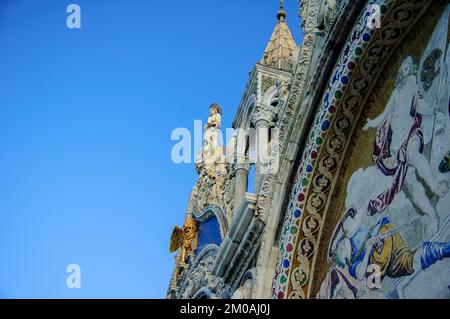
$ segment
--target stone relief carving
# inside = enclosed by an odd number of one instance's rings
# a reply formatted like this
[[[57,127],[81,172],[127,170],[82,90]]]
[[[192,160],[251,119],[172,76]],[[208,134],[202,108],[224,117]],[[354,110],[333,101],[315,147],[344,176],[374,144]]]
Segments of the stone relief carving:
[[[220,280],[207,279],[206,275],[210,269],[216,257],[206,256],[202,253],[202,257],[195,257],[196,241],[192,236],[193,232],[197,235],[195,221],[189,216],[193,215],[197,218],[211,206],[221,207],[227,215],[226,220],[222,221],[221,237],[226,236],[224,232],[228,231],[228,225],[231,221],[234,203],[234,182],[235,178],[234,169],[235,162],[224,153],[224,147],[220,144],[222,108],[217,104],[211,104],[207,123],[204,128],[204,143],[196,159],[195,167],[199,177],[191,192],[188,205],[185,228],[175,227],[172,235],[170,252],[173,252],[182,247],[181,253],[177,254],[172,282],[168,297],[171,298],[175,296],[186,298],[192,298],[201,287],[205,288],[204,293],[209,296],[216,295],[220,297],[222,293],[217,290],[224,288],[220,284]],[[177,286],[177,281],[185,279],[181,291]],[[229,157],[235,157],[232,149]],[[191,261],[198,264],[192,266]],[[179,270],[180,265],[185,268]],[[188,257],[190,262],[186,264]],[[211,287],[207,288],[209,283]]]
[[[261,90],[262,95],[263,95],[274,85],[275,85],[276,80],[272,77],[267,76],[263,75],[262,77]]]
[[[248,279],[234,292],[231,298],[232,299],[251,299],[252,292],[253,286],[253,281],[250,279]]]
[[[317,19],[316,33],[322,34],[329,31],[333,25],[337,18],[340,6],[340,0],[322,0],[320,4],[319,13]]]
[[[280,99],[276,116],[272,115],[272,124],[277,120],[276,124],[279,128],[278,137],[279,143],[272,147],[271,154],[272,162],[279,159],[286,151],[287,141],[300,100],[304,94],[314,48],[316,41],[318,21],[322,19],[328,24],[332,25],[334,21],[331,17],[336,15],[336,11],[328,10],[334,6],[330,1],[322,1],[313,0],[309,1],[300,1],[299,13],[302,18],[302,28],[304,33],[300,56],[291,88],[286,81],[275,81],[278,89],[277,95]],[[202,165],[198,166],[199,179],[192,192],[189,207],[199,212],[212,203],[224,207],[228,214],[233,211],[233,202],[234,170],[231,165],[225,161],[218,161],[224,165],[215,166]],[[265,223],[270,209],[277,176],[277,172],[271,172],[264,177],[256,208],[259,220]],[[218,152],[205,152],[206,155],[213,155],[221,154],[223,160],[223,149]],[[217,129],[217,121],[210,117],[212,123],[216,122],[216,125],[210,125],[212,130]],[[219,177],[213,173],[217,168],[219,172]],[[205,281],[202,286],[210,286]],[[262,236],[260,231],[257,237]],[[334,0],[335,5],[339,3]],[[240,269],[239,273],[245,270]],[[318,15],[321,10],[321,16]]]
[[[228,174],[225,181],[224,198],[224,207],[227,214],[228,222],[230,225],[231,223],[233,218],[234,204],[235,182],[235,177],[234,164],[231,164],[228,171]]]
[[[276,113],[276,109],[272,106],[264,104],[258,103],[252,115],[251,119],[252,123],[256,124],[259,121],[265,121],[272,124],[275,119]]]
[[[233,174],[230,163],[228,163],[224,150],[223,145],[219,145],[220,141],[221,116],[222,112],[221,108],[217,103],[210,106],[210,114],[207,122],[205,126],[204,140],[204,144],[196,160],[196,169],[199,176],[198,180],[192,191],[189,207],[198,213],[203,210],[209,205],[214,205],[226,208],[227,212],[232,206],[232,184]]]
[[[289,91],[289,87],[288,82],[284,79],[280,79],[282,78],[278,79],[277,80],[275,84],[277,88],[277,93],[276,95],[278,99],[278,105],[283,105],[287,98]]]
[[[193,264],[186,276],[183,286],[178,295],[184,299],[195,298],[205,296],[208,298],[214,298],[225,299],[230,297],[229,293],[230,289],[230,286],[224,283],[223,279],[212,274],[212,270],[219,248],[217,245],[209,245],[202,251]]]
[[[280,153],[279,156],[282,156],[285,152],[287,144],[287,137],[302,94],[305,93],[303,88],[305,87],[315,44],[316,39],[317,19],[319,8],[318,2],[314,0],[308,1],[302,0],[300,3],[299,13],[302,20],[303,40],[300,51],[300,57],[297,66],[292,86],[289,93],[289,97],[286,102],[279,106],[282,108],[279,113],[280,117],[277,124],[279,128],[279,134],[278,138],[279,142],[278,149]],[[270,209],[271,199],[273,191],[273,185],[276,179],[273,174],[266,174],[262,184],[263,186],[258,196],[257,209],[261,218],[265,221],[266,216]]]
[[[213,266],[218,249],[217,245],[213,245],[206,247],[196,259],[186,276],[185,280],[180,293],[183,299],[188,299],[193,297],[195,293],[203,287],[208,286],[208,277],[211,273],[211,270]]]
[[[231,299],[251,299],[252,297],[253,289],[255,285],[255,275],[256,269],[252,268],[245,273],[243,277],[242,282],[239,288],[232,294]]]

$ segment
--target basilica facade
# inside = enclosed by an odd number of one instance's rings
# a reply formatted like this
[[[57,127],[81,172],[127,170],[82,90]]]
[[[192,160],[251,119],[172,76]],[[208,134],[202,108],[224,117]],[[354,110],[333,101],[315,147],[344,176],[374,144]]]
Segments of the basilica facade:
[[[449,0],[301,0],[298,13],[302,22],[302,42],[296,43],[289,29],[282,0],[273,33],[261,60],[253,68],[233,122],[235,133],[225,148],[220,142],[222,108],[217,104],[211,105],[204,135],[204,143],[195,164],[199,178],[190,195],[183,227],[175,226],[170,241],[170,251],[175,253],[175,263],[166,298],[264,298],[292,299],[323,298],[450,298],[450,99]]]

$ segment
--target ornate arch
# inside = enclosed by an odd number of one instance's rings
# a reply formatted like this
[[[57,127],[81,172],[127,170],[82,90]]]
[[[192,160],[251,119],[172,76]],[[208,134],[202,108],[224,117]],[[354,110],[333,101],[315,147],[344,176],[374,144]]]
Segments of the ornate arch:
[[[278,87],[275,85],[274,85],[268,89],[264,94],[261,100],[262,102],[262,104],[272,106],[272,102],[276,99],[277,99]]]
[[[320,245],[324,222],[332,210],[330,204],[343,160],[359,118],[372,89],[389,58],[412,27],[423,14],[432,2],[425,0],[408,1],[404,0],[381,0],[382,29],[368,29],[367,24],[367,16],[365,10],[362,11],[338,58],[321,100],[305,148],[296,157],[300,163],[296,176],[296,181],[291,194],[282,233],[279,258],[273,285],[273,295],[277,298],[312,298],[312,286],[314,279],[318,252]],[[293,131],[292,136],[298,136],[299,132]]]
[[[232,299],[252,299],[253,289],[255,286],[256,280],[255,273],[255,269],[253,268],[245,272],[245,274],[244,274],[239,282],[238,287],[232,294]],[[246,286],[249,281],[250,283],[250,287]],[[245,292],[241,291],[244,289]]]
[[[199,294],[202,289],[209,289],[209,285],[208,278],[211,274],[211,271],[215,261],[219,248],[216,244],[211,244],[204,248],[197,257],[196,257],[187,274],[180,292],[180,296],[184,299],[190,299]]]
[[[229,227],[227,217],[223,209],[223,208],[220,207],[216,205],[209,205],[203,212],[199,213],[194,212],[195,219],[199,222],[203,223],[206,222],[212,218],[216,218],[219,224],[220,228],[221,238],[224,239],[228,231]]]
[[[245,117],[243,119],[242,123],[240,123],[240,128],[246,129],[250,127],[251,125],[251,115],[253,112],[257,98],[256,93],[253,93],[248,99],[246,102],[246,104],[244,110]]]
[[[196,292],[192,298],[193,299],[218,299],[217,295],[209,288],[205,287],[202,288]]]

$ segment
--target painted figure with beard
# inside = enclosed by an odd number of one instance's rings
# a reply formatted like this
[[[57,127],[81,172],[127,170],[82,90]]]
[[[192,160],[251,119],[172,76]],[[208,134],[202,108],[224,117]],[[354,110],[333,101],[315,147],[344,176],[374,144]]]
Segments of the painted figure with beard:
[[[335,229],[329,248],[328,255],[331,266],[321,287],[318,297],[327,299],[334,298],[354,299],[365,298],[385,298],[384,292],[378,287],[369,288],[367,275],[369,265],[377,265],[381,282],[386,277],[397,278],[411,275],[417,270],[425,270],[438,261],[450,257],[450,243],[424,242],[418,250],[410,249],[400,233],[413,225],[414,221],[397,227],[392,223],[389,217],[389,208],[384,214],[371,216],[366,209],[373,196],[380,192],[379,188],[385,187],[380,179],[381,174],[375,166],[365,169],[359,169],[352,176],[348,184],[347,195],[345,202],[346,212]],[[372,184],[380,180],[380,186]]]

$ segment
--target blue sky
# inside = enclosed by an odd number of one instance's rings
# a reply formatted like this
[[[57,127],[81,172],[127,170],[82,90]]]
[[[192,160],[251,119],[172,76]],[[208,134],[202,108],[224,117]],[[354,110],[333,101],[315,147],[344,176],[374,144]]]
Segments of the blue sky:
[[[175,165],[171,160],[171,131],[179,126],[193,130],[193,120],[206,120],[211,102],[219,102],[224,109],[223,126],[229,127],[241,97],[252,65],[260,59],[275,25],[278,0],[183,1],[121,0],[0,0],[0,298],[164,298],[173,266],[173,256],[168,253],[169,236],[174,225],[183,223],[189,193],[196,179],[193,165]],[[75,2],[81,6],[82,28],[78,30],[66,28],[66,6]],[[81,266],[81,289],[67,289],[66,284],[66,266],[73,263]],[[288,22],[298,42],[300,31],[296,0],[287,0]]]

